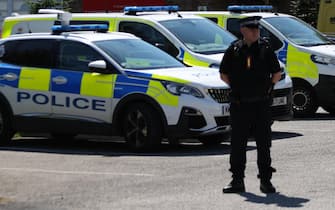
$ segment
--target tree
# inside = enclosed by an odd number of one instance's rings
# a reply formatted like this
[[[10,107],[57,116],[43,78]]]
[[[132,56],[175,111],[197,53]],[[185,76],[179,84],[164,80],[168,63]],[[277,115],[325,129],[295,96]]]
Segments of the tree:
[[[294,0],[296,1],[291,0],[289,5],[290,7],[290,14],[299,18],[310,24],[314,27],[316,27],[318,11],[318,1],[314,0]]]
[[[70,11],[71,10],[70,5],[71,4],[73,0],[26,0],[26,2],[30,9],[30,13],[33,14],[39,13],[38,12],[38,10],[41,9],[61,9],[66,11]]]

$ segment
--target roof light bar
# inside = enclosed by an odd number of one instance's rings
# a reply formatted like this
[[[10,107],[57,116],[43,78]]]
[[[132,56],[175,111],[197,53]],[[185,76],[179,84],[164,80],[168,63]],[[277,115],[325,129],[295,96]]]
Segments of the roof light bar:
[[[169,6],[133,6],[125,7],[124,10],[125,13],[132,13],[141,12],[158,11],[164,11],[175,12],[179,10],[179,6],[175,5],[171,5]]]
[[[271,5],[232,5],[227,7],[227,10],[231,12],[235,12],[252,11],[271,11],[273,10],[273,6]]]
[[[53,34],[59,34],[63,32],[83,31],[90,31],[107,32],[108,30],[108,25],[104,24],[90,24],[88,25],[56,25],[52,26],[52,30]]]

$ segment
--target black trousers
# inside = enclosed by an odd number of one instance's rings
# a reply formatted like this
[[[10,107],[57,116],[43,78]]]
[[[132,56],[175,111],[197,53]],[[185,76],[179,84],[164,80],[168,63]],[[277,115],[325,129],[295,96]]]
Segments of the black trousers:
[[[246,152],[248,138],[252,132],[255,138],[257,147],[257,162],[259,173],[259,178],[263,180],[270,180],[272,176],[271,159],[270,151],[271,143],[271,116],[269,102],[267,101],[258,101],[260,102],[244,103],[232,103],[230,108],[232,129],[230,163],[230,170],[232,173],[233,178],[243,179],[245,175],[244,173],[246,166]]]

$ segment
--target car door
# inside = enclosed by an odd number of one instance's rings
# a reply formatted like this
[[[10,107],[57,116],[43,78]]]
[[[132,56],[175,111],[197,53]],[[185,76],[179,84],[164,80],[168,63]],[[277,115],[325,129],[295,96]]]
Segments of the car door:
[[[112,116],[111,111],[114,85],[116,76],[115,74],[103,74],[90,72],[88,66],[89,62],[97,60],[105,60],[103,56],[93,48],[86,44],[76,41],[62,40],[59,42],[58,61],[57,68],[52,70],[51,79],[51,87],[52,109],[53,117],[60,119],[65,119],[94,122],[106,122],[110,123]]]
[[[51,69],[55,63],[52,51],[53,53],[54,41],[47,39],[39,39],[29,38],[31,39],[10,40],[0,45],[1,50],[0,85],[3,93],[9,101],[12,107],[15,116],[32,117],[45,117],[49,116],[51,112],[49,86],[50,88],[50,81]]]

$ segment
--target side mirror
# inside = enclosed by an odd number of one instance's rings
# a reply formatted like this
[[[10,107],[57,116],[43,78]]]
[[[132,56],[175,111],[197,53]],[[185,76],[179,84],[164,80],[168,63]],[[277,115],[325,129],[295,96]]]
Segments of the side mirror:
[[[95,60],[97,61],[93,61],[88,64],[89,70],[92,72],[103,73],[107,73],[107,65],[105,61],[103,60]]]

